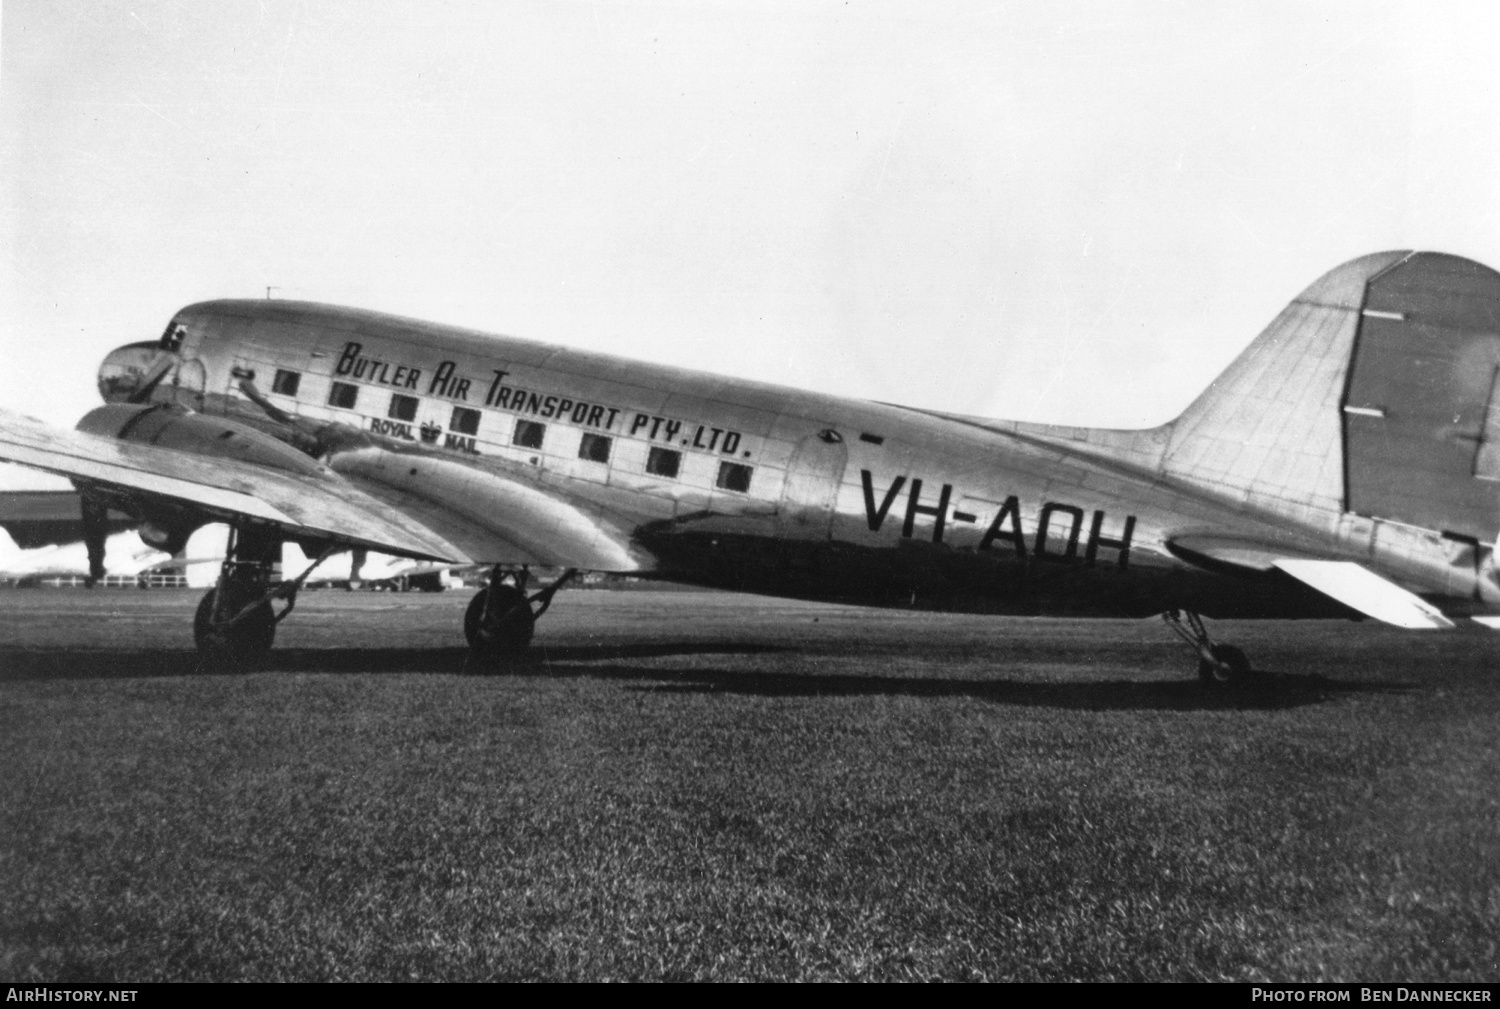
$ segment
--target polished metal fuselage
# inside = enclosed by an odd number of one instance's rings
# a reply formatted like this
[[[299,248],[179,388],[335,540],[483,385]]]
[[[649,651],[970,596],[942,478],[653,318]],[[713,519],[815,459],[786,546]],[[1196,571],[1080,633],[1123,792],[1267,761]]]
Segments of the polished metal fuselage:
[[[328,441],[327,465],[362,490],[422,521],[476,562],[577,567],[771,594],[896,606],[1020,614],[1141,615],[1179,607],[1214,616],[1343,616],[1350,612],[1274,571],[1193,562],[1170,543],[1231,532],[1236,538],[1378,565],[1377,535],[1353,516],[1303,507],[1294,518],[1230,492],[1164,473],[1159,462],[1165,430],[1080,434],[1072,429],[993,422],[827,396],[351,309],[271,300],[208,302],[178,312],[180,362],[154,396],[275,430],[281,428],[251,392],[300,423],[350,433]],[[1464,598],[1474,586],[1425,531],[1415,531],[1387,570],[1420,591]]]

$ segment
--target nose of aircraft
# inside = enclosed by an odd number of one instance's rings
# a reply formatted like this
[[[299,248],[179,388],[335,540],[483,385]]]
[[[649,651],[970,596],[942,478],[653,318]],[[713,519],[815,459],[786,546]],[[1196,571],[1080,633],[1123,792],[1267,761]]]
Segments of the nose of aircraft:
[[[170,366],[169,355],[162,353],[160,345],[156,340],[125,345],[110,352],[102,361],[97,376],[99,392],[106,403],[131,403],[142,390],[148,392],[159,376],[159,371]]]

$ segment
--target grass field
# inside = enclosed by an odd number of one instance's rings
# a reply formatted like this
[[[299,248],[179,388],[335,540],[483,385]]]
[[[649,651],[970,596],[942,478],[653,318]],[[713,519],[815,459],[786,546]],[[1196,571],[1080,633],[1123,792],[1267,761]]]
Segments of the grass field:
[[[4,980],[971,979],[1497,980],[1500,974],[1500,639],[1335,623],[1221,623],[1213,629],[1273,673],[1268,690],[1227,698],[1203,694],[1187,650],[1158,623],[953,617],[850,609],[705,593],[563,592],[541,626],[536,672],[507,678],[463,675],[458,596],[308,593],[285,626],[271,668],[254,674],[195,675],[187,593],[15,591],[0,593],[0,972]]]

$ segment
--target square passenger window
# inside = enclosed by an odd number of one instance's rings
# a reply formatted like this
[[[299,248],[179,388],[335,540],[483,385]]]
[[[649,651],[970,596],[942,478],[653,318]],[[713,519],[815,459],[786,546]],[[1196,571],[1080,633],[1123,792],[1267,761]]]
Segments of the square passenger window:
[[[454,407],[449,427],[451,431],[466,435],[476,435],[478,431],[481,415],[479,411],[463,407]]]
[[[300,373],[282,369],[278,369],[275,374],[271,391],[276,394],[295,396],[298,391],[300,383]]]
[[[681,453],[674,450],[655,447],[650,449],[646,465],[646,473],[675,479],[679,473],[681,457]]]
[[[415,419],[419,402],[417,398],[398,394],[392,394],[387,416],[393,419],[404,421],[411,421]]]
[[[730,462],[721,462],[717,477],[716,486],[723,489],[739,492],[748,492],[753,471],[752,467]]]
[[[358,387],[350,384],[339,382],[333,382],[330,388],[328,402],[331,406],[347,409],[354,409],[357,400]]]
[[[517,420],[513,440],[514,446],[536,449],[542,448],[546,426],[540,423],[523,420]]]
[[[612,439],[608,437],[590,433],[585,433],[582,437],[579,450],[579,457],[593,462],[608,463]]]

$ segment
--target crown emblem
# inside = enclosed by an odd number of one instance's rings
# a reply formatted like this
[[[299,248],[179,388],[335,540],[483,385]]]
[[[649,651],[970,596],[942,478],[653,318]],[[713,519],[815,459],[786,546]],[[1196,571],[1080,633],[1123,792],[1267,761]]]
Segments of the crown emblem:
[[[435,443],[442,432],[441,426],[429,421],[420,427],[420,435],[423,442],[428,443]]]

